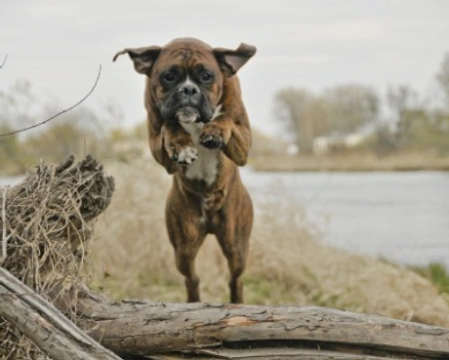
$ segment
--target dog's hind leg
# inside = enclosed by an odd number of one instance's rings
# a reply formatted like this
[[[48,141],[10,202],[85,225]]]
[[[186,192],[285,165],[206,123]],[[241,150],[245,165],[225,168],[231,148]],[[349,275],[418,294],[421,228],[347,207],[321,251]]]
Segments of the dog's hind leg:
[[[185,278],[185,282],[187,293],[187,302],[200,302],[199,287],[199,279],[195,270],[195,258],[206,236],[205,224],[201,219],[201,214],[198,207],[192,206],[192,202],[188,203],[182,196],[172,196],[172,192],[167,199],[166,216],[166,222],[169,238],[173,246],[175,254],[176,265],[178,269]]]
[[[249,242],[249,232],[243,236],[237,230],[232,233],[222,234],[217,234],[218,241],[227,260],[230,273],[230,280],[229,284],[230,292],[230,299],[231,303],[243,303],[243,285],[241,277],[245,269]]]
[[[249,243],[253,218],[253,213],[252,204],[248,194],[245,192],[239,194],[240,201],[234,203],[239,208],[237,212],[224,211],[225,218],[221,219],[221,224],[215,233],[223,253],[227,259],[230,275],[230,280],[229,284],[230,290],[230,299],[231,303],[243,303],[243,285],[241,277],[246,267],[246,263],[249,247]]]
[[[199,288],[199,284],[200,280],[196,273],[195,268],[195,258],[200,247],[204,239],[204,237],[201,239],[197,239],[193,242],[190,243],[190,245],[195,244],[195,246],[181,247],[175,249],[176,266],[180,272],[184,275],[185,279],[185,284],[187,292],[187,302],[200,302]]]

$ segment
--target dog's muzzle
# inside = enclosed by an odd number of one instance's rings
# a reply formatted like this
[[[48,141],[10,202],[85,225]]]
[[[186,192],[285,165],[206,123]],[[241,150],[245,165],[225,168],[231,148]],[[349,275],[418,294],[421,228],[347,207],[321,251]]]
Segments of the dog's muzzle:
[[[201,122],[201,117],[199,112],[197,108],[190,106],[180,108],[176,113],[176,116],[180,122],[185,123]]]
[[[166,121],[176,120],[183,123],[190,123],[197,122],[206,123],[210,121],[213,116],[213,110],[207,98],[207,94],[203,93],[198,85],[191,81],[187,81],[171,92],[171,93],[161,107],[161,114]]]
[[[202,96],[200,88],[194,83],[189,81],[185,83],[177,90],[179,98],[181,104],[188,104],[180,108],[176,113],[178,120],[184,123],[202,122],[204,123],[209,120],[202,117],[198,108],[202,101]]]

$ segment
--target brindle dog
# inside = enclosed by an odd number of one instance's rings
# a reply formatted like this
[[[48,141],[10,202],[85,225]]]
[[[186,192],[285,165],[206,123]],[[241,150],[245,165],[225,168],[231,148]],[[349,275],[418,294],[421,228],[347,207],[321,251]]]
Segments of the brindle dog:
[[[170,240],[174,248],[177,268],[184,275],[188,302],[200,301],[199,282],[194,265],[195,257],[207,234],[215,235],[228,262],[230,273],[230,300],[234,303],[243,303],[243,289],[241,276],[245,268],[253,219],[253,209],[250,197],[241,180],[238,167],[246,164],[251,142],[251,135],[248,117],[242,100],[239,81],[235,73],[256,53],[256,48],[242,43],[236,50],[211,47],[196,39],[185,38],[175,40],[163,47],[154,46],[138,48],[127,48],[115,55],[114,62],[119,55],[127,53],[133,62],[136,71],[147,76],[145,95],[150,148],[154,157],[173,177],[173,184],[166,203],[166,223]]]

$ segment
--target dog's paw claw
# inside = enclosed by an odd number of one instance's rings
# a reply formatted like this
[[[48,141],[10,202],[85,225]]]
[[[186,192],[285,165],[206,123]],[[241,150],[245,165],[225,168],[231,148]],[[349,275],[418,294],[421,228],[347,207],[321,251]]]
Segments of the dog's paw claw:
[[[221,148],[223,144],[223,141],[221,137],[216,135],[208,134],[203,134],[200,138],[200,143],[205,147],[211,149]]]

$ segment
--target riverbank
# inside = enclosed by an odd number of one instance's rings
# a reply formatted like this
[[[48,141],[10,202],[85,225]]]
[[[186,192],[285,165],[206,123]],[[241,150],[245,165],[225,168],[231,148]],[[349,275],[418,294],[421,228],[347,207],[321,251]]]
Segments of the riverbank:
[[[449,156],[439,156],[432,152],[410,152],[390,154],[382,157],[371,152],[359,152],[328,155],[315,155],[303,154],[294,156],[286,155],[255,155],[250,158],[250,166],[259,171],[280,171],[284,172],[305,171],[335,171],[354,172],[377,171],[449,171]]]
[[[375,257],[353,253],[358,248],[354,243],[351,252],[328,245],[321,227],[309,221],[310,213],[319,202],[319,197],[326,193],[326,205],[331,206],[329,191],[337,195],[335,202],[349,208],[336,212],[349,217],[351,230],[357,230],[357,244],[365,251],[376,242],[388,240],[386,235],[391,234],[394,217],[387,214],[388,220],[380,220],[381,228],[388,233],[376,235],[374,230],[369,232],[373,239],[359,233],[360,228],[369,229],[370,220],[379,221],[376,211],[384,212],[393,208],[394,198],[389,196],[386,205],[374,191],[367,190],[374,198],[366,204],[366,219],[357,219],[347,210],[357,205],[357,215],[363,214],[357,189],[366,191],[367,183],[365,177],[374,177],[375,188],[398,189],[381,178],[389,174],[257,173],[243,171],[242,175],[253,196],[256,215],[247,270],[244,275],[245,291],[245,302],[249,304],[317,305],[383,315],[399,319],[410,320],[449,327],[449,304],[447,272],[442,266],[428,266],[418,271]],[[174,266],[173,252],[166,235],[163,208],[172,179],[151,158],[139,159],[122,162],[105,162],[105,170],[116,179],[116,191],[111,205],[99,221],[95,230],[96,238],[91,250],[93,275],[91,285],[114,298],[145,298],[157,301],[185,301],[185,291],[183,279]],[[215,240],[210,237],[200,251],[197,263],[203,300],[207,302],[228,302],[227,264]],[[422,197],[429,198],[429,186],[425,187],[426,182],[418,179],[419,188],[411,191],[401,182],[400,190],[418,197],[412,204],[408,198],[406,205],[411,209],[398,211],[399,216],[408,223],[425,222],[424,239],[435,239],[430,230],[439,228],[432,225],[433,218]],[[406,246],[394,246],[392,252],[404,253]],[[444,201],[438,186],[429,185],[439,194],[438,201]],[[410,178],[409,174],[391,174],[395,177]],[[349,187],[350,196],[342,195],[342,189]],[[420,221],[412,215],[429,215]],[[422,252],[435,244],[428,243]],[[261,181],[260,175],[268,176],[266,180]],[[357,183],[350,179],[355,175]],[[420,172],[419,177],[428,175]],[[407,198],[399,193],[399,198]],[[338,185],[333,191],[333,184]]]
[[[299,204],[271,203],[269,199],[254,195],[256,215],[247,270],[244,275],[245,291],[245,302],[249,304],[273,304],[318,305],[384,315],[396,318],[445,326],[449,326],[449,303],[445,294],[440,294],[436,286],[425,278],[405,267],[384,262],[368,256],[352,254],[323,243],[320,231],[308,222],[305,209]],[[144,298],[160,301],[185,301],[185,290],[182,277],[175,268],[172,249],[166,235],[164,220],[164,204],[171,180],[162,168],[149,159],[122,163],[106,163],[105,168],[116,180],[116,193],[111,205],[99,221],[95,230],[96,240],[92,248],[93,286],[101,289],[114,298]],[[228,302],[227,264],[215,239],[209,238],[202,247],[197,260],[197,270],[201,280],[200,286],[203,302]]]

